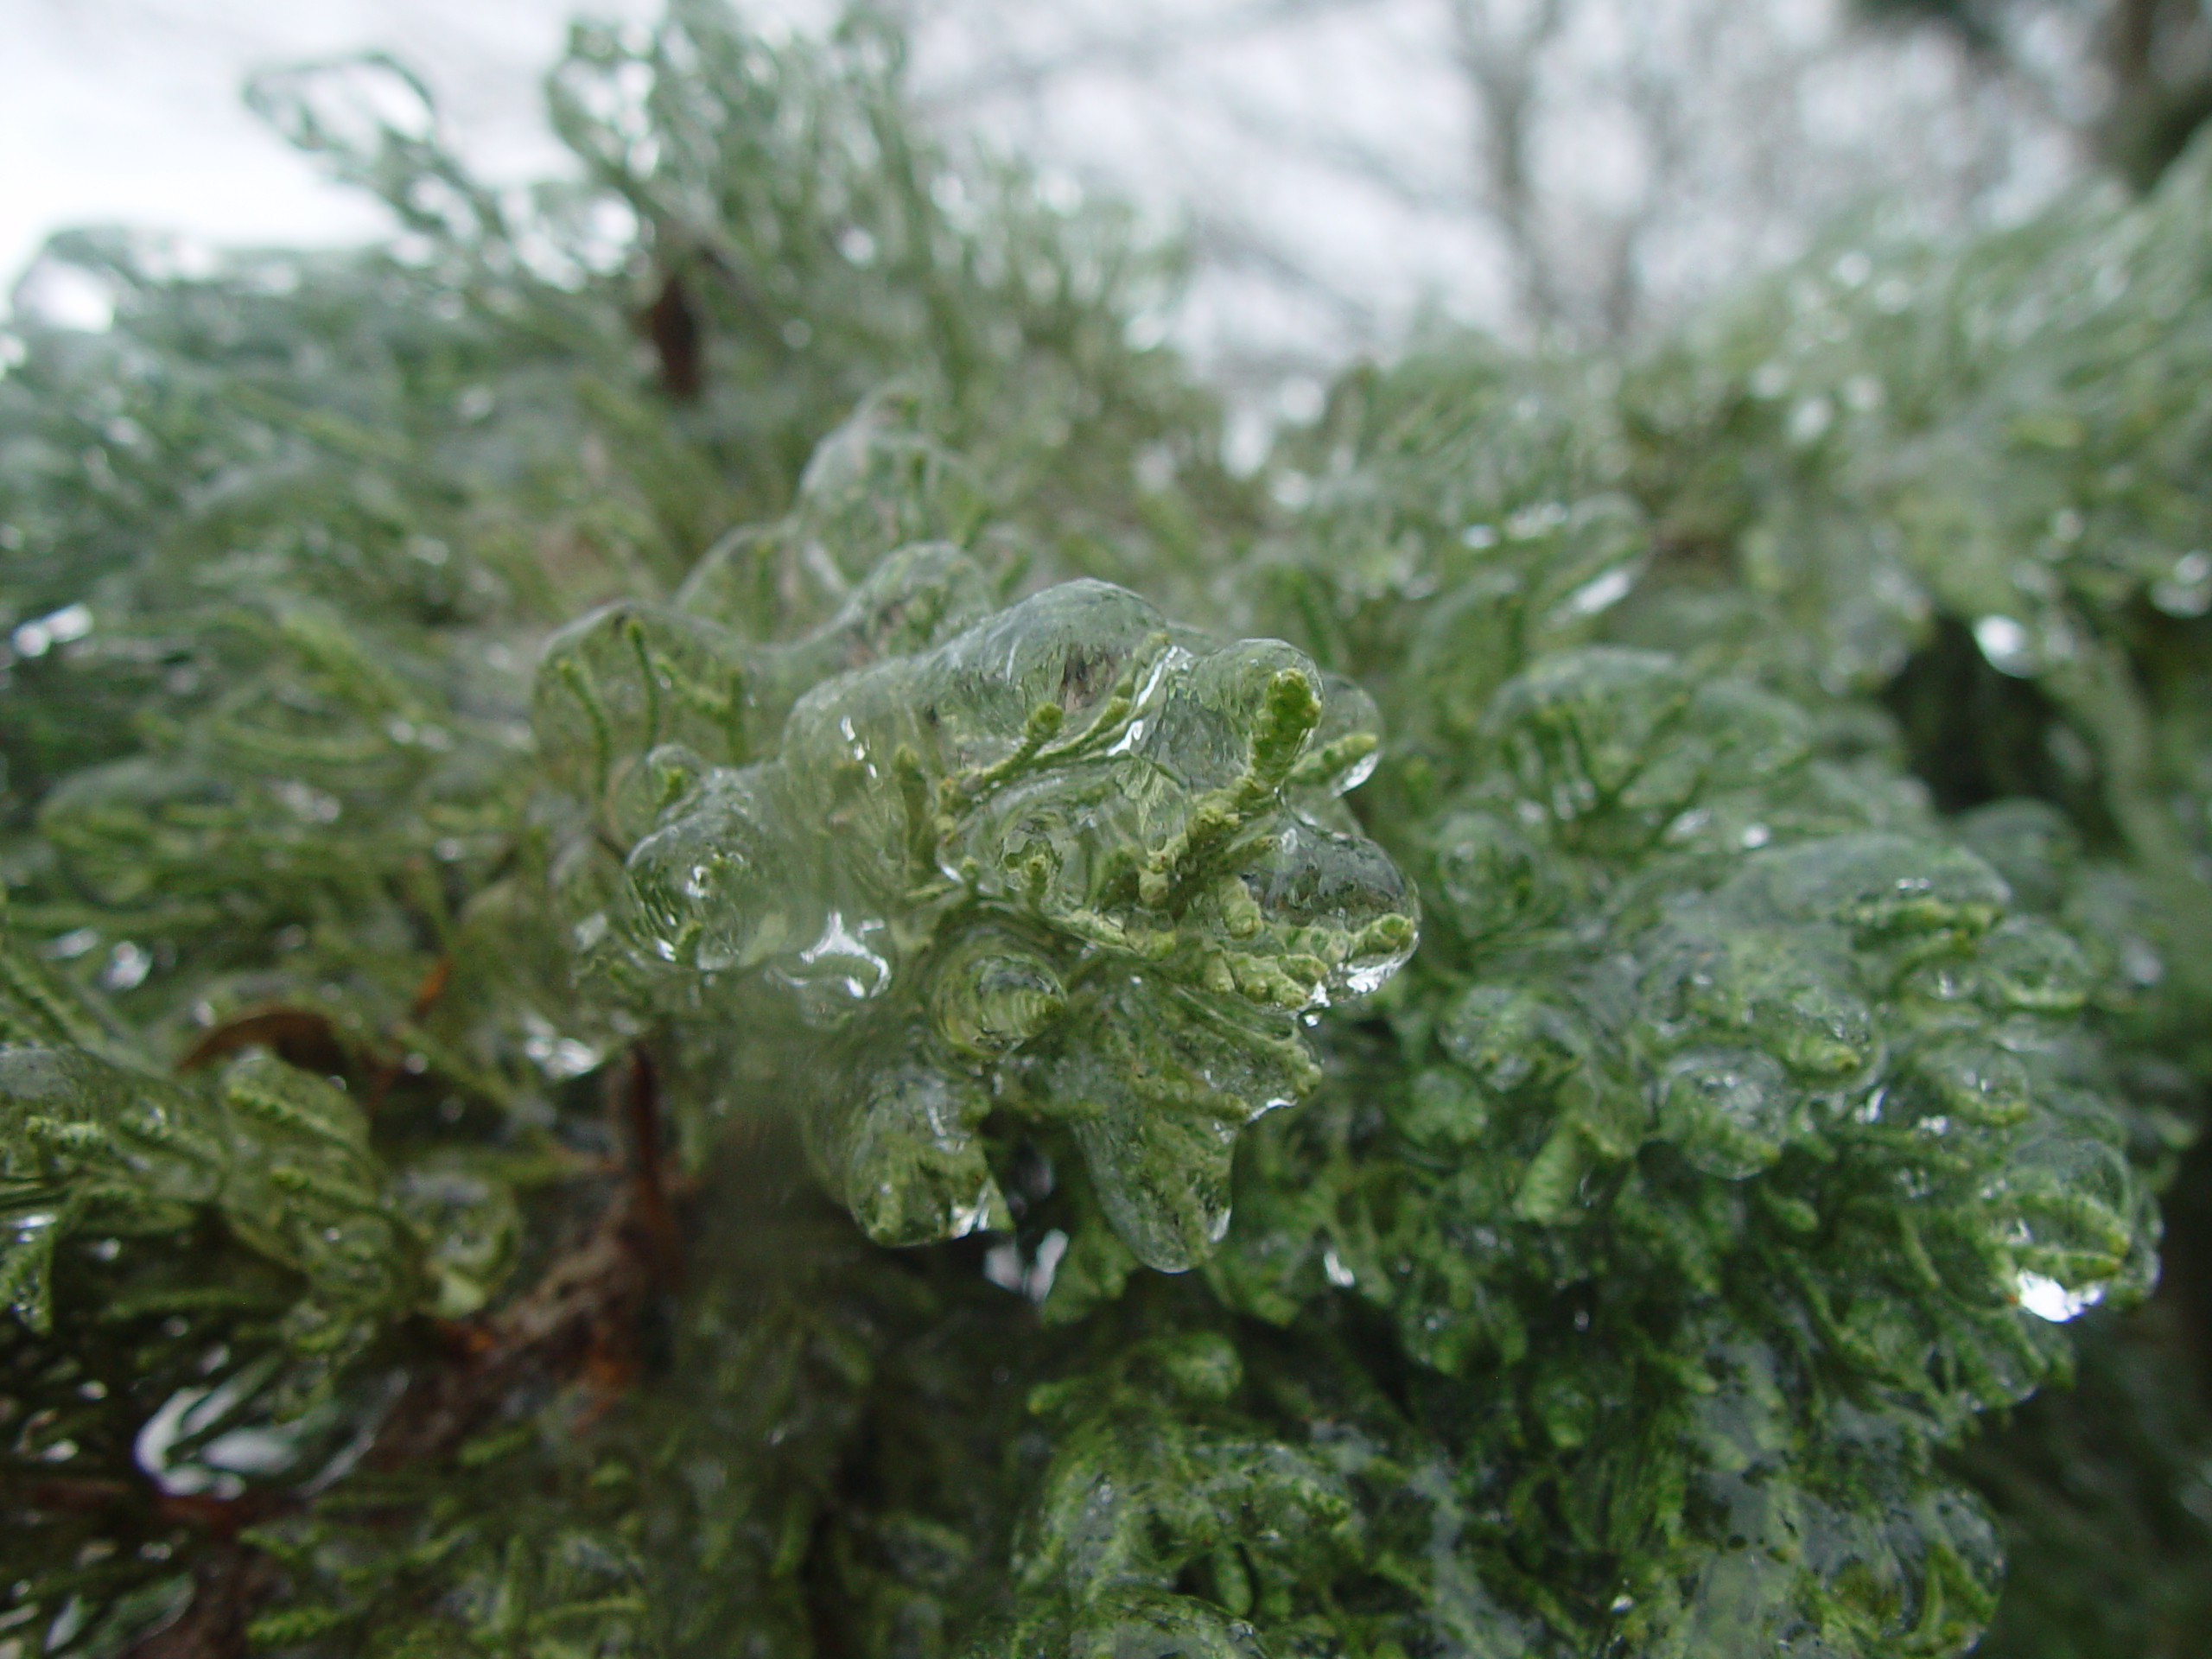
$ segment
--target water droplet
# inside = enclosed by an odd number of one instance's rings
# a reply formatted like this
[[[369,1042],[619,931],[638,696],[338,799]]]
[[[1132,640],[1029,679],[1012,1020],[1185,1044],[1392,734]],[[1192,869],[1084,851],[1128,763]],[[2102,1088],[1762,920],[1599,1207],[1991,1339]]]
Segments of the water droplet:
[[[2088,1000],[2094,981],[2094,972],[2078,945],[2065,931],[2034,918],[2012,916],[1998,925],[1982,942],[1978,960],[1983,983],[2001,1006],[2048,1013],[2067,1013],[2081,1007]]]
[[[2123,975],[2133,984],[2145,988],[2156,985],[2164,976],[2163,959],[2148,944],[2139,937],[2130,935],[2123,938],[2120,945],[2120,963]]]
[[[1048,1296],[1059,1266],[1070,1245],[1069,1236],[1058,1229],[1049,1230],[1039,1242],[1031,1264],[1023,1276],[1022,1292],[1033,1303],[1042,1303]]]
[[[1981,616],[1974,625],[1974,634],[1980,650],[1991,665],[2001,672],[2018,678],[2031,676],[2038,666],[2026,628],[2016,620],[1996,613]]]
[[[151,970],[153,961],[151,955],[133,941],[124,940],[115,944],[99,976],[100,986],[111,992],[122,992],[135,988],[144,982]]]
[[[2150,593],[2154,605],[2168,614],[2186,619],[2201,616],[2212,607],[2212,555],[2202,550],[2192,550],[2177,560],[2169,575],[2153,583]]]
[[[87,953],[100,943],[100,936],[98,931],[90,927],[83,927],[64,933],[48,943],[43,949],[42,954],[54,960],[73,960]]]
[[[2022,1269],[2016,1276],[2016,1293],[2019,1305],[2037,1317],[2053,1324],[2069,1322],[2103,1300],[2106,1289],[2102,1284],[2094,1284],[2077,1289],[2069,1288],[2048,1276]]]
[[[1530,540],[1554,532],[1567,524],[1570,514],[1566,504],[1557,501],[1548,501],[1529,505],[1509,515],[1504,522],[1504,533],[1508,538],[1517,541]]]
[[[1659,1086],[1661,1126],[1694,1166],[1727,1179],[1743,1179],[1770,1166],[1781,1154],[1797,1096],[1774,1057],[1754,1050],[1698,1050],[1670,1060]]]
[[[1007,935],[988,928],[975,930],[957,946],[938,969],[930,1002],[932,1022],[938,1033],[963,1053],[995,1057],[1013,1050],[1056,1023],[1066,1009],[1066,993],[1051,963]]]
[[[830,991],[855,1001],[876,996],[888,985],[892,969],[887,957],[871,946],[870,940],[887,938],[888,926],[880,919],[861,918],[849,922],[842,911],[831,910],[818,938],[796,953],[798,965],[778,964],[774,976],[797,988]]]
[[[1845,836],[1760,852],[1749,861],[1738,887],[1763,886],[1778,910],[1791,919],[1828,919],[1876,934],[1955,934],[1975,938],[1997,922],[2012,897],[2001,878],[1975,855],[1951,844],[1875,832]]]
[[[804,1120],[809,1155],[825,1183],[875,1243],[893,1247],[918,1244],[1011,1225],[1010,1211],[988,1170],[976,1131],[989,1110],[989,1100],[973,1078],[943,1071],[928,1060],[920,1031],[909,1029],[901,1037],[863,1033],[859,1044],[817,1076],[816,1098]],[[887,1065],[870,1051],[888,1043],[893,1054]]]
[[[526,1025],[536,1028],[528,1030],[522,1045],[524,1055],[550,1079],[558,1081],[586,1074],[597,1067],[602,1058],[595,1049],[576,1039],[558,1035],[540,1016],[525,1015]]]
[[[1571,619],[1597,615],[1624,599],[1634,586],[1637,567],[1624,564],[1603,573],[1571,591],[1558,608],[1560,616]]]
[[[88,635],[93,627],[93,616],[88,607],[77,601],[17,626],[10,639],[17,654],[28,658],[39,658],[54,645],[72,643]]]
[[[1018,1244],[1009,1239],[993,1245],[984,1254],[982,1268],[982,1275],[988,1282],[1010,1292],[1020,1294],[1023,1284],[1023,1270],[1020,1253]]]
[[[1827,430],[1834,420],[1834,405],[1827,397],[1816,395],[1802,400],[1792,409],[1788,423],[1787,431],[1789,441],[1798,447],[1807,447],[1817,442]]]
[[[636,844],[626,861],[628,902],[622,922],[626,935],[647,955],[674,965],[715,972],[753,967],[787,947],[809,923],[791,909],[807,897],[783,842],[770,828],[775,810],[759,769],[710,771],[664,824]]]

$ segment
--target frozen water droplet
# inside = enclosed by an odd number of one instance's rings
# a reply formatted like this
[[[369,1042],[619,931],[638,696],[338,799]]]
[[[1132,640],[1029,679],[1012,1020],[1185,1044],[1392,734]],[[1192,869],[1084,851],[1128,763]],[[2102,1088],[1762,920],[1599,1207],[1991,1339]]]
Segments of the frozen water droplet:
[[[982,1270],[983,1277],[989,1282],[1003,1289],[1020,1294],[1023,1287],[1023,1270],[1020,1249],[1014,1242],[1007,1240],[993,1245],[984,1254]]]
[[[1999,925],[1983,941],[1979,958],[1987,986],[2004,1005],[2041,1012],[2065,1013],[2082,1007],[2094,987],[2094,971],[2073,939],[2060,929],[2031,917],[2013,917]]]
[[[1780,1156],[1796,1096],[1777,1061],[1767,1054],[1751,1050],[1695,1051],[1671,1061],[1661,1086],[1660,1122],[1691,1165],[1723,1179],[1741,1180],[1767,1167]]]
[[[1059,1020],[1067,1007],[1065,988],[1050,963],[1014,938],[992,929],[978,929],[960,942],[938,969],[931,1002],[931,1020],[938,1033],[963,1053],[984,1057],[1001,1055],[1032,1039]]]
[[[706,773],[696,794],[632,849],[626,862],[628,893],[622,921],[626,934],[643,955],[665,963],[713,972],[752,967],[789,944],[808,924],[787,907],[805,902],[806,893],[785,847],[769,827],[775,808],[762,798],[763,785],[755,771]]]
[[[1802,400],[1792,409],[1787,427],[1789,440],[1796,446],[1806,447],[1816,442],[1827,430],[1833,421],[1834,406],[1826,396],[1815,396]]]
[[[2120,963],[2123,975],[2136,986],[2145,988],[2157,984],[2164,976],[2164,969],[2162,959],[2148,944],[2138,937],[2129,936],[2121,941],[2120,948]]]
[[[1975,640],[1986,659],[1999,671],[2015,677],[2025,677],[2034,673],[2037,666],[2027,630],[2018,620],[1996,613],[1980,617],[1973,626]]]
[[[2177,560],[2169,576],[2154,582],[2150,592],[2154,606],[2171,616],[2191,618],[2202,615],[2212,607],[2212,555],[2202,550],[2192,550]]]
[[[2052,1278],[2024,1269],[2016,1276],[2016,1290],[2019,1305],[2036,1316],[2053,1324],[2070,1321],[2104,1300],[2105,1286],[2097,1283],[2077,1289],[2070,1289]]]
[[[1023,1276],[1021,1293],[1033,1303],[1042,1303],[1049,1294],[1058,1267],[1071,1244],[1068,1236],[1058,1228],[1048,1231],[1039,1242],[1031,1263]]]
[[[99,976],[101,986],[107,990],[117,992],[130,990],[143,983],[151,970],[152,958],[149,953],[133,941],[124,940],[115,944]]]
[[[808,972],[785,969],[783,976],[795,982],[825,982],[842,989],[845,995],[857,1000],[873,996],[881,990],[890,978],[890,963],[867,943],[870,937],[882,935],[887,931],[881,921],[863,918],[849,924],[841,911],[831,910],[821,936],[798,952],[798,961]]]
[[[82,956],[97,947],[100,941],[100,936],[95,928],[83,927],[62,934],[48,943],[41,953],[53,960],[72,960]]]
[[[1568,619],[1597,615],[1623,600],[1633,588],[1637,573],[1634,565],[1621,565],[1601,574],[1573,590],[1560,605],[1559,613]]]

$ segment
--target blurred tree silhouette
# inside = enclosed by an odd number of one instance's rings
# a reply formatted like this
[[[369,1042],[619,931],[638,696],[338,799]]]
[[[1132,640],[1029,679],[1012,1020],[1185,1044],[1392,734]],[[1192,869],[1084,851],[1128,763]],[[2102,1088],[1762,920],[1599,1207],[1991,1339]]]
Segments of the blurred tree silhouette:
[[[1931,27],[1957,39],[1976,60],[2008,76],[2038,87],[2057,118],[2078,128],[2101,162],[2139,188],[2148,188],[2183,151],[2194,131],[2212,116],[2212,21],[2194,0],[2110,0],[2096,5],[2046,0],[1855,0],[1859,10],[1874,22]],[[2039,51],[2024,37],[2056,25],[2076,52],[2073,61],[2053,62],[2048,47]]]

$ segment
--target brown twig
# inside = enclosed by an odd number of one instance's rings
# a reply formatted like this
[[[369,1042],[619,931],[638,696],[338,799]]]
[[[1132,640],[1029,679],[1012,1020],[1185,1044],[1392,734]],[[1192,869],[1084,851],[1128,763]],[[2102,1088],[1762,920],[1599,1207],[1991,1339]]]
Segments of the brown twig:
[[[637,1216],[635,1190],[626,1185],[616,1193],[582,1244],[563,1255],[531,1290],[490,1318],[443,1326],[454,1361],[416,1378],[380,1432],[365,1462],[371,1467],[392,1469],[448,1454],[528,1381],[550,1375],[585,1380],[588,1399],[582,1412],[587,1420],[601,1414],[607,1382],[632,1375],[635,1328],[653,1283],[645,1230]]]
[[[445,993],[450,980],[452,964],[450,956],[441,955],[425,973],[410,1000],[408,1022],[418,1025],[434,1009]],[[365,1096],[365,1110],[373,1118],[404,1067],[404,1061],[386,1054],[375,1060]]]
[[[416,1380],[384,1427],[366,1459],[372,1466],[391,1468],[449,1452],[526,1382],[550,1376],[579,1386],[582,1396],[570,1427],[582,1429],[607,1411],[638,1374],[638,1332],[645,1311],[681,1272],[681,1233],[662,1171],[656,1073],[644,1049],[637,1047],[607,1072],[610,1107],[625,1124],[632,1147],[632,1170],[581,1242],[555,1262],[536,1285],[493,1315],[442,1326],[456,1362]]]
[[[681,403],[696,402],[703,388],[703,339],[698,319],[680,276],[672,272],[667,276],[658,296],[643,314],[642,325],[655,350],[660,367],[663,384],[671,398]]]
[[[654,1253],[654,1265],[663,1283],[671,1290],[680,1284],[682,1271],[681,1235],[670,1203],[661,1147],[662,1130],[656,1069],[644,1046],[632,1045],[622,1066],[608,1072],[610,1091],[618,1091],[630,1143],[632,1176],[639,1219]]]
[[[329,1018],[318,1012],[279,1006],[258,1008],[221,1022],[205,1033],[175,1065],[179,1074],[202,1069],[227,1056],[250,1047],[264,1047],[286,1063],[322,1077],[345,1072],[350,1068],[346,1051]]]
[[[654,1068],[640,1048],[609,1071],[610,1098],[633,1147],[632,1169],[572,1248],[562,1252],[534,1284],[493,1314],[438,1326],[449,1353],[446,1363],[422,1367],[379,1429],[363,1465],[387,1471],[444,1458],[497,1419],[506,1402],[549,1380],[571,1395],[569,1428],[581,1433],[610,1409],[639,1375],[639,1332],[647,1307],[673,1281],[680,1258],[680,1234],[659,1158],[660,1126]],[[194,1599],[180,1619],[131,1649],[128,1659],[240,1659],[247,1619],[283,1583],[276,1565],[232,1539],[240,1525],[270,1513],[269,1503],[213,1503],[181,1515],[163,1501],[170,1518],[189,1520],[222,1540],[200,1564]],[[123,1495],[105,1483],[55,1507],[101,1506]]]

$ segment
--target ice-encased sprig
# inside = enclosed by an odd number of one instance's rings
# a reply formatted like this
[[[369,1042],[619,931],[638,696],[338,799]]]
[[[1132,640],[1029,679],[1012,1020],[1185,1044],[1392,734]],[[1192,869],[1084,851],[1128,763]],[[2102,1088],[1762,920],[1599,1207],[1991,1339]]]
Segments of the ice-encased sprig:
[[[208,1217],[251,1255],[298,1276],[299,1292],[275,1330],[301,1368],[289,1389],[304,1398],[385,1326],[414,1311],[461,1318],[484,1305],[510,1266],[516,1225],[512,1195],[496,1178],[432,1158],[392,1168],[372,1142],[369,1115],[341,1087],[254,1048],[210,1077],[167,1076],[88,995],[33,957],[0,926],[0,1313],[42,1337],[56,1326],[56,1251],[82,1234],[102,1234],[180,1247]]]
[[[1122,588],[1087,580],[1057,586],[975,623],[938,645],[827,678],[797,699],[772,758],[736,767],[661,754],[645,771],[690,779],[630,851],[613,919],[614,977],[671,1013],[714,1012],[737,982],[784,986],[822,1042],[805,1118],[810,1154],[824,1181],[880,1243],[915,1243],[997,1224],[1006,1213],[978,1130],[995,1107],[1070,1123],[1116,1229],[1142,1262],[1176,1271],[1202,1257],[1226,1230],[1230,1153],[1243,1125],[1311,1086],[1314,1069],[1295,1033],[1301,1013],[1376,988],[1412,953],[1418,913],[1411,888],[1377,847],[1353,832],[1333,798],[1364,777],[1378,742],[1370,702],[1281,641],[1219,643],[1170,625],[1151,604]]]

